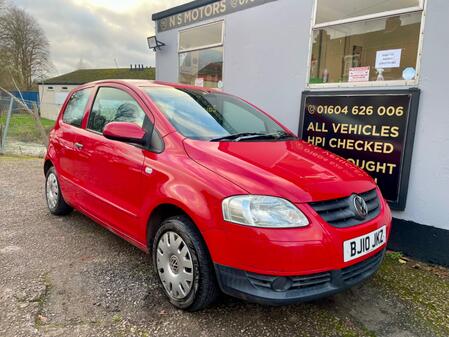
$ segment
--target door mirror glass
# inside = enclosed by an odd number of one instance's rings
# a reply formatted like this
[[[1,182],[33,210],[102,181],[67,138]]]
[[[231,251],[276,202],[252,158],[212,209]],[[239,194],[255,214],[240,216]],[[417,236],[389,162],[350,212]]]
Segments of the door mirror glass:
[[[146,142],[146,133],[143,128],[134,123],[126,122],[110,122],[105,126],[103,130],[103,134],[106,138],[119,141],[139,144],[144,146]]]

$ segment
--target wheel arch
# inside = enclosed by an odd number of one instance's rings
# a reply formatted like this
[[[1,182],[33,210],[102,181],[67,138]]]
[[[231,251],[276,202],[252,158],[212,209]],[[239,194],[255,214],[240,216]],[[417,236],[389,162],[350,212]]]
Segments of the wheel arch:
[[[171,203],[167,202],[158,205],[152,210],[147,222],[146,236],[147,242],[147,246],[149,253],[152,247],[155,236],[158,229],[164,220],[171,217],[181,215],[187,216],[195,225],[199,233],[200,232],[195,222],[189,214],[182,208],[178,205]]]
[[[52,161],[50,159],[46,159],[44,163],[44,175],[46,176],[47,173],[49,169],[53,166],[54,166]]]
[[[159,228],[163,221],[171,217],[176,216],[185,216],[191,221],[194,226],[194,228],[197,232],[202,240],[210,257],[211,257],[211,252],[208,244],[204,235],[200,229],[200,227],[197,222],[199,220],[194,218],[186,208],[176,202],[167,201],[156,206],[151,212],[147,222],[146,235],[147,250],[151,255],[151,251],[154,239]]]

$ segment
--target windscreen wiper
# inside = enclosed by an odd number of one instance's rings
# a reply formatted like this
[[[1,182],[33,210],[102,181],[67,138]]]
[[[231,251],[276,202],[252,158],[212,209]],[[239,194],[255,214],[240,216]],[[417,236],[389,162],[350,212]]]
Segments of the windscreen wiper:
[[[279,131],[281,132],[269,133],[270,134],[264,133],[239,133],[221,137],[217,138],[211,139],[212,142],[222,141],[226,141],[228,140],[237,142],[246,140],[265,139],[285,140],[288,139],[297,139],[297,137],[293,135],[283,131]]]
[[[274,134],[278,137],[275,139],[282,140],[296,140],[299,138],[293,134],[289,133],[285,131],[279,131],[275,133]]]
[[[212,142],[223,141],[230,140],[235,141],[239,141],[237,140],[242,137],[246,137],[261,136],[265,134],[261,133],[254,133],[246,132],[244,133],[238,133],[225,136],[216,138],[209,140]]]

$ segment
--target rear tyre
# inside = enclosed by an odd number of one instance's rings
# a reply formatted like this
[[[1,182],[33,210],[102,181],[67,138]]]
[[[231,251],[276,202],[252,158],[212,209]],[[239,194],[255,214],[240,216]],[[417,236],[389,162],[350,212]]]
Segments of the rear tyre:
[[[201,236],[195,226],[189,218],[185,216],[175,216],[164,221],[158,230],[156,234],[152,249],[153,264],[163,289],[170,302],[178,308],[189,311],[195,311],[200,310],[208,306],[217,298],[219,291],[213,266],[204,242]]]
[[[62,195],[57,176],[54,167],[51,167],[47,172],[46,177],[45,190],[47,205],[51,213],[55,215],[65,215],[70,213],[74,209],[67,204]]]

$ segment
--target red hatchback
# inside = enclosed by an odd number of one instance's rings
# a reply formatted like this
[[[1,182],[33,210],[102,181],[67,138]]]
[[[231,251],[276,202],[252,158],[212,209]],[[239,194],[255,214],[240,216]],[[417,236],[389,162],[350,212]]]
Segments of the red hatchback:
[[[261,303],[282,304],[311,300],[336,293],[363,281],[375,273],[382,261],[391,224],[391,213],[373,179],[355,166],[337,156],[299,140],[293,133],[256,107],[239,98],[211,89],[147,81],[101,81],[80,86],[69,95],[51,133],[45,164],[47,205],[53,214],[65,215],[75,208],[143,250],[152,254],[154,269],[169,300],[177,307],[188,310],[198,310],[211,303],[220,291],[247,300]]]

